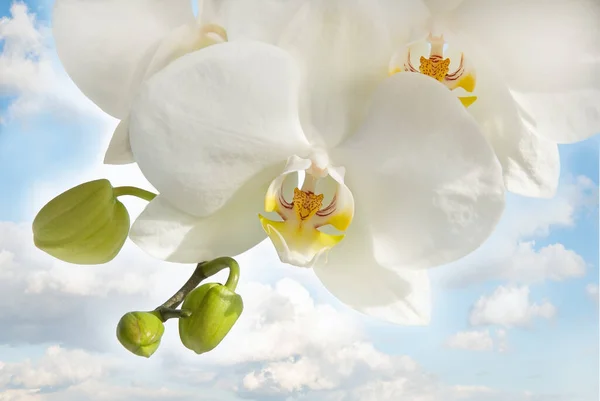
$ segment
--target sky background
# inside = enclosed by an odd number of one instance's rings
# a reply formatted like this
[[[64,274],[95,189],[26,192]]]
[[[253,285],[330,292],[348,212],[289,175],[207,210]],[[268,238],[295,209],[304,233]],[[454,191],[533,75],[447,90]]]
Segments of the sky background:
[[[216,351],[198,357],[178,341],[176,322],[168,321],[161,348],[148,360],[131,355],[118,344],[114,332],[118,320],[126,311],[152,309],[171,295],[187,278],[195,266],[164,263],[153,260],[129,242],[117,259],[103,266],[74,266],[55,260],[33,247],[30,226],[35,213],[52,197],[86,180],[107,177],[116,185],[136,185],[152,189],[134,166],[102,166],[103,153],[118,121],[102,113],[80,93],[62,69],[54,51],[49,29],[51,1],[30,1],[22,3],[0,0],[0,401],[145,400],[399,401],[596,401],[599,395],[598,324],[598,207],[599,137],[577,144],[560,146],[562,170],[558,195],[547,201],[509,195],[506,212],[495,233],[481,248],[461,261],[432,270],[434,301],[432,321],[428,327],[402,327],[380,322],[350,310],[327,293],[311,271],[280,265],[271,244],[265,243],[238,258],[243,270],[239,290],[246,308],[238,323]],[[133,217],[142,210],[144,202],[125,199]]]

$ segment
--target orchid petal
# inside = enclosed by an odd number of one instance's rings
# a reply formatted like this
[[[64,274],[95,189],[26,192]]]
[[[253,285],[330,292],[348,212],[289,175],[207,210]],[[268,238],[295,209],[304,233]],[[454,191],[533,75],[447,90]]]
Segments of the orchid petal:
[[[600,133],[600,87],[591,87],[562,93],[525,92],[511,91],[514,99],[523,112],[528,115],[530,120],[535,123],[537,133],[550,141],[567,144],[582,141]],[[598,75],[600,77],[600,68]]]
[[[111,140],[105,154],[104,163],[114,165],[130,164],[135,162],[131,148],[129,134],[129,119],[127,118],[119,123],[114,132]]]
[[[307,153],[308,145],[300,124],[297,105],[299,77],[294,61],[283,51],[273,46],[256,42],[237,41],[217,45],[189,54],[174,61],[146,82],[133,106],[130,121],[130,141],[136,161],[146,177],[164,198],[183,211],[196,216],[208,216],[221,208],[238,188],[259,172],[274,165],[279,170],[290,155]]]
[[[395,0],[376,0],[380,4],[387,21],[394,48],[398,48],[407,43],[412,42],[420,38],[423,32],[423,27],[430,15],[430,11],[423,0],[405,0],[401,1]]]
[[[505,184],[508,191],[524,196],[548,198],[554,196],[558,185],[560,172],[560,163],[558,147],[555,143],[537,135],[539,131],[538,121],[533,120],[515,101],[513,96],[497,74],[481,55],[472,48],[468,51],[472,57],[476,57],[477,67],[477,90],[478,100],[468,109],[481,126],[483,133],[493,148],[502,166]]]
[[[431,296],[429,279],[425,270],[418,270],[397,268],[389,269],[376,262],[373,256],[373,251],[367,228],[359,221],[355,221],[347,232],[347,237],[328,254],[327,262],[316,265],[314,269],[317,276],[331,293],[341,301],[353,309],[370,316],[393,323],[405,325],[425,325],[429,323],[431,312]]]
[[[347,186],[353,190],[357,206],[356,215],[364,215],[372,233],[375,258],[384,267],[401,266],[421,268],[439,265],[458,259],[476,249],[490,234],[497,223],[504,207],[504,189],[501,166],[476,123],[452,92],[432,78],[419,74],[395,74],[382,83],[373,98],[370,112],[360,129],[333,153],[332,158],[347,168]]]
[[[117,118],[126,118],[130,102],[141,82],[147,65],[161,39],[175,28],[182,25],[194,23],[194,17],[190,0],[98,0],[94,1],[82,0],[57,0],[54,7],[53,18],[53,33],[58,54],[66,71],[83,93],[106,112]]]
[[[600,34],[600,4],[595,0],[466,0],[452,14],[452,25],[455,31],[469,37],[480,46],[488,50],[486,55],[502,72],[510,87],[518,90],[550,92],[586,88],[592,86],[598,88],[597,78],[600,65],[600,45],[598,41]],[[510,29],[505,28],[510,24]]]
[[[171,62],[186,54],[202,49],[215,44],[224,43],[228,39],[226,30],[219,25],[209,24],[203,26],[199,26],[195,23],[190,25],[184,25],[177,28],[164,37],[158,46],[144,74],[144,79],[148,79],[157,72],[161,70]]]
[[[261,209],[269,182],[275,172],[266,170],[251,179],[247,184],[234,194],[226,205],[218,211],[208,217],[197,217],[181,211],[161,195],[152,200],[134,223],[130,232],[130,237],[139,247],[152,256],[162,260],[181,263],[196,263],[225,255],[235,256],[248,250],[267,237],[257,220],[256,212]]]
[[[452,11],[459,7],[465,0],[422,0],[430,11],[431,15],[435,16],[447,13]]]
[[[254,0],[250,1],[228,0],[199,0],[200,18],[205,23],[217,23],[227,28],[228,35],[230,41],[241,39],[254,40],[272,44],[276,44],[282,33],[301,6],[307,0]]]
[[[393,52],[389,33],[384,17],[378,12],[379,8],[371,0],[308,0],[297,13],[282,36],[279,46],[288,51],[297,59],[302,69],[305,82],[301,103],[303,108],[301,115],[303,126],[308,138],[314,144],[325,147],[334,146],[346,136],[354,131],[365,116],[371,94],[377,85],[386,77],[389,60]]]
[[[156,73],[181,56],[212,45],[225,42],[227,39],[226,31],[220,26],[210,24],[200,27],[195,24],[181,26],[169,33],[159,44],[144,73],[144,81]],[[129,119],[125,118],[119,125],[114,133],[106,153],[104,163],[107,164],[126,164],[135,162],[131,148],[129,134]]]
[[[561,143],[570,143],[585,139],[600,132],[600,23],[600,3],[596,0],[509,0],[505,1],[487,0],[466,0],[454,13],[453,26],[486,49],[486,58],[494,62],[519,103],[520,107],[536,121],[536,134]]]

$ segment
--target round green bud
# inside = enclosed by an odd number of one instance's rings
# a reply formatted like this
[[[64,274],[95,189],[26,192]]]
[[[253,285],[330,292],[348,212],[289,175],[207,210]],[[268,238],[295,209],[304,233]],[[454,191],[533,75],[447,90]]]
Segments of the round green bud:
[[[243,311],[243,304],[241,296],[221,284],[215,283],[208,283],[197,288],[188,294],[181,308],[192,312],[190,317],[179,319],[179,334],[183,345],[200,355],[213,349],[224,339]]]
[[[61,260],[76,264],[101,264],[110,261],[118,254],[124,243],[129,232],[130,224],[129,215],[124,205],[116,199],[112,186],[108,180],[100,179],[79,185],[57,196],[44,206],[37,215],[32,226],[35,245],[45,252]]]
[[[164,330],[164,324],[154,312],[129,312],[122,317],[118,323],[116,332],[119,342],[128,350],[136,355],[148,358],[158,349]]]

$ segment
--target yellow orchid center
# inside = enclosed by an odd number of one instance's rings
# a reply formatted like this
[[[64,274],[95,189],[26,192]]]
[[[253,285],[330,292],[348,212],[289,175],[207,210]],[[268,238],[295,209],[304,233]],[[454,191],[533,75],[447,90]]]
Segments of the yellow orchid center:
[[[282,221],[271,220],[259,214],[259,218],[263,228],[274,244],[282,262],[298,266],[311,267],[324,255],[344,238],[343,234],[336,235],[323,232],[319,228],[326,226],[331,226],[340,231],[346,231],[353,219],[354,209],[354,202],[352,194],[343,182],[344,168],[329,166],[319,166],[309,159],[303,159],[295,156],[289,159],[285,171],[271,183],[265,198],[265,212],[276,212]],[[284,192],[284,183],[289,176],[300,171],[304,171],[305,177],[302,188],[294,187],[291,201],[286,200]],[[328,182],[333,194],[332,199],[327,206],[323,207],[325,195],[317,190],[317,184],[322,182],[326,188]]]
[[[419,70],[422,74],[427,75],[441,82],[443,82],[448,74],[451,60],[436,56],[432,56],[428,59],[422,56],[421,55]]]
[[[324,197],[324,195],[322,194],[317,195],[312,192],[306,192],[301,190],[297,188],[294,188],[294,193],[292,205],[293,205],[293,209],[299,221],[308,220],[314,216],[321,208]]]
[[[399,72],[414,72],[423,74],[433,78],[445,85],[448,89],[453,90],[461,88],[470,93],[475,90],[476,80],[474,69],[468,67],[465,60],[464,54],[461,53],[460,64],[454,72],[450,73],[451,58],[444,58],[444,47],[446,43],[444,39],[443,35],[437,37],[430,34],[427,39],[430,49],[429,57],[421,56],[418,69],[414,67],[411,58],[411,49],[409,45],[404,62],[401,66],[394,66],[390,71],[390,76]],[[465,107],[469,107],[477,100],[477,96],[458,96],[459,99]]]

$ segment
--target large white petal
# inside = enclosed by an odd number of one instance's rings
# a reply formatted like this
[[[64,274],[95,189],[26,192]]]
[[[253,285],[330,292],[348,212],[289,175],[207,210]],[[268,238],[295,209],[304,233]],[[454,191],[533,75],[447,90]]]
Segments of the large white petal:
[[[390,37],[386,22],[377,5],[372,0],[307,0],[298,12],[283,35],[279,45],[296,57],[302,67],[305,83],[302,98],[303,111],[301,115],[304,129],[310,140],[317,144],[331,147],[353,132],[365,115],[369,99],[377,84],[387,77],[389,61],[393,52]]]
[[[265,194],[272,178],[277,170],[265,170],[251,180],[233,196],[223,208],[208,217],[196,217],[179,210],[161,195],[152,200],[131,227],[130,238],[141,248],[150,255],[163,260],[182,263],[195,263],[223,256],[234,256],[242,253],[256,245],[266,237],[258,218],[258,213],[263,207]]]
[[[572,143],[581,141],[600,133],[600,87],[596,88],[592,86],[586,89],[580,89],[561,93],[537,92],[520,92],[515,90],[511,91],[514,99],[531,120],[535,122],[536,132],[549,140],[559,143]],[[597,76],[600,77],[600,68]],[[596,81],[600,83],[600,78]]]
[[[376,0],[381,7],[386,19],[395,50],[398,50],[407,44],[423,36],[423,29],[430,16],[430,11],[426,4],[421,0],[405,0],[401,1],[395,0]]]
[[[537,122],[539,135],[561,142],[568,143],[583,139],[600,132],[600,36],[600,3],[596,0],[466,0],[454,13],[453,28],[469,35],[471,39],[487,49],[486,57],[499,68],[511,89],[521,94],[518,99],[522,106]]]
[[[230,0],[199,0],[200,18],[203,23],[217,23],[225,27],[230,41],[241,39],[255,40],[272,44],[276,44],[280,36],[292,18],[306,0],[254,0],[250,1]]]
[[[504,208],[504,189],[501,166],[476,122],[457,99],[455,95],[437,81],[421,74],[398,73],[381,84],[373,98],[369,115],[356,135],[348,139],[333,155],[333,161],[347,168],[346,181],[355,196],[356,216],[363,213],[373,235],[373,247],[376,260],[385,267],[402,266],[421,268],[435,266],[455,260],[475,250],[492,232]]]
[[[429,279],[426,270],[418,270],[397,268],[389,269],[382,266],[375,261],[371,242],[367,229],[358,219],[350,227],[344,240],[330,251],[326,264],[321,264],[314,267],[315,273],[329,291],[342,302],[362,313],[393,323],[405,325],[425,325],[429,323],[431,311],[431,296]]]
[[[308,144],[301,128],[298,115],[298,97],[299,75],[293,59],[283,51],[273,46],[254,42],[239,41],[217,45],[183,56],[146,81],[133,105],[130,120],[130,140],[135,159],[146,177],[166,199],[186,213],[198,216],[206,216],[221,208],[233,194],[252,177],[269,166],[277,165],[281,167],[289,156],[296,154],[302,156],[308,152]]]
[[[450,12],[454,10],[462,4],[464,0],[423,0],[433,16],[444,14]]]
[[[226,32],[222,27],[212,24],[201,26],[194,24],[180,26],[172,31],[161,40],[146,68],[143,78],[145,80],[164,68],[171,62],[184,55],[206,47],[226,41]],[[126,164],[135,162],[130,144],[129,131],[129,118],[124,118],[115,131],[106,153],[104,162],[107,164]]]
[[[468,34],[472,40],[488,50],[487,56],[502,70],[511,87],[521,90],[561,91],[592,86],[598,87],[597,76],[600,60],[600,44],[597,40],[600,36],[600,3],[596,0],[465,0],[459,8],[454,11],[452,21],[453,27],[456,31]]]
[[[466,52],[476,66],[477,78],[476,94],[479,98],[468,109],[481,126],[483,133],[493,148],[502,166],[505,183],[507,190],[520,195],[534,197],[553,197],[558,186],[560,171],[560,161],[558,147],[556,143],[535,134],[540,130],[539,121],[534,120],[517,103],[500,76],[496,73],[488,62],[473,46]]]
[[[143,78],[146,66],[149,62],[159,41],[172,30],[181,25],[195,23],[190,0],[57,0],[54,7],[53,18],[53,33],[58,54],[66,71],[83,93],[106,112],[118,118],[126,117],[131,99]]]

